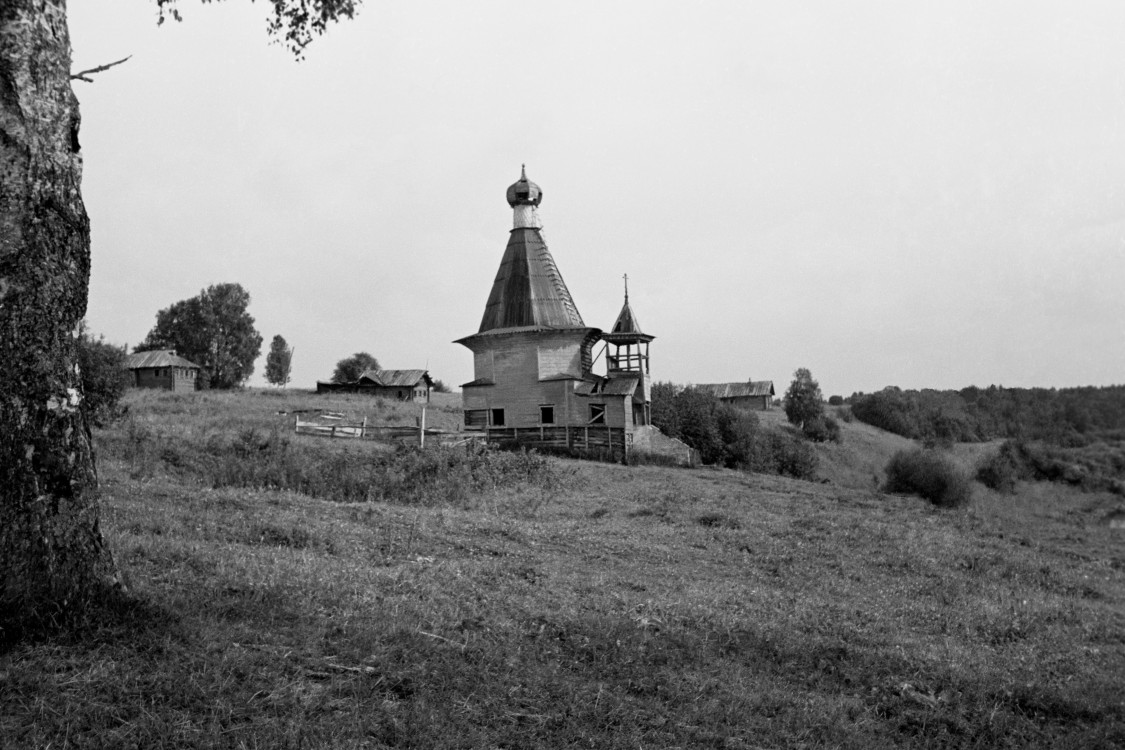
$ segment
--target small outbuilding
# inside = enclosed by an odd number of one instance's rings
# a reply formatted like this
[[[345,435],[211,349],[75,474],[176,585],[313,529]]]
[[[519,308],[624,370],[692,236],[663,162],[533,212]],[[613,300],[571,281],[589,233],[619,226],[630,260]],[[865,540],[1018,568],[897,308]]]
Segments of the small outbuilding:
[[[712,394],[722,402],[744,409],[765,411],[770,409],[775,392],[773,381],[747,381],[743,382],[708,384],[701,384],[693,386],[699,390]]]
[[[377,370],[372,369],[364,371],[355,382],[340,383],[317,381],[317,393],[337,392],[362,393],[390,399],[419,403],[429,403],[434,383],[426,370],[417,369],[405,370]]]
[[[125,357],[124,367],[132,373],[132,385],[138,387],[164,389],[176,392],[191,392],[198,389],[202,367],[178,355],[171,349],[136,352]]]

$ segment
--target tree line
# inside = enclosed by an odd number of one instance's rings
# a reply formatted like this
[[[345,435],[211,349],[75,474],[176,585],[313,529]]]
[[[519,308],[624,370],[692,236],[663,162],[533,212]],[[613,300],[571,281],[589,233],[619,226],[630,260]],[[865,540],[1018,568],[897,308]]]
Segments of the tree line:
[[[875,393],[855,393],[847,400],[854,418],[908,438],[942,443],[963,442],[980,442],[1001,438],[1036,440],[1064,446],[1080,446],[1100,435],[1125,430],[1125,385],[1067,388],[1009,388],[993,385],[986,388],[972,386],[958,390],[905,390],[892,386]]]

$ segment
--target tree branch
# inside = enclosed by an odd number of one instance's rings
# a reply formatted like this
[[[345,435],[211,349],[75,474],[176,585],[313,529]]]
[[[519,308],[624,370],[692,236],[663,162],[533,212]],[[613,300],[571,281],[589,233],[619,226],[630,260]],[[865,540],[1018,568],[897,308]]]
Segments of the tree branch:
[[[105,71],[112,67],[122,64],[132,57],[129,54],[126,58],[76,73],[70,75],[71,80],[75,79],[89,82],[93,82],[89,75]]]

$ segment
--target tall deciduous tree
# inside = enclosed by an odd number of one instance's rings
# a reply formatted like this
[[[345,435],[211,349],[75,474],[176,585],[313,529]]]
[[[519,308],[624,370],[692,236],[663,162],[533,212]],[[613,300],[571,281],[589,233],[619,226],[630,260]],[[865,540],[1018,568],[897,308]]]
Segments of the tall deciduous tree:
[[[281,335],[275,335],[271,343],[270,351],[267,355],[266,366],[266,378],[269,383],[284,387],[290,380],[291,367],[293,351]]]
[[[247,311],[250,301],[250,294],[238,283],[211,285],[194,298],[178,302],[158,312],[156,324],[137,351],[170,348],[203,368],[209,388],[228,389],[240,385],[252,374],[254,362],[260,354],[263,339],[254,326],[254,319]]]
[[[96,478],[90,434],[81,409],[81,379],[76,367],[75,335],[86,308],[89,270],[89,223],[80,192],[82,161],[79,151],[77,102],[70,86],[70,47],[64,3],[41,0],[3,0],[0,9],[0,351],[0,637],[18,632],[22,626],[56,620],[116,581],[116,570],[99,530]]]
[[[81,410],[81,379],[76,366],[75,331],[86,310],[90,262],[88,220],[80,190],[82,164],[79,140],[79,110],[71,87],[70,44],[65,0],[3,0],[0,4],[0,640],[16,635],[24,627],[66,619],[118,583],[118,576],[99,529],[96,471],[88,426]],[[275,13],[269,30],[298,53],[333,20],[352,17],[359,0],[270,0]],[[171,0],[156,0],[162,15],[173,7]]]
[[[794,372],[794,378],[786,392],[784,407],[787,418],[790,422],[803,428],[808,423],[823,416],[823,398],[818,383],[813,379],[810,371],[805,368],[800,368]]]
[[[332,379],[333,383],[352,383],[359,379],[363,372],[369,369],[376,370],[381,369],[378,360],[372,355],[366,352],[359,352],[337,362]]]

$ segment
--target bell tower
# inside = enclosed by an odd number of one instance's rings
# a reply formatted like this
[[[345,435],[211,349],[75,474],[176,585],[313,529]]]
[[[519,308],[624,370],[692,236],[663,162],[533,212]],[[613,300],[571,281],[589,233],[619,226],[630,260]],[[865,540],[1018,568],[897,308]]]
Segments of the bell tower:
[[[606,344],[607,377],[611,380],[634,379],[638,381],[634,397],[633,423],[637,426],[651,424],[651,380],[649,358],[649,344],[656,337],[643,332],[629,302],[627,273],[624,277],[625,284],[624,303],[611,331],[601,335]]]

